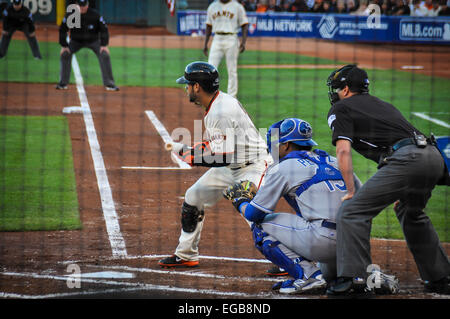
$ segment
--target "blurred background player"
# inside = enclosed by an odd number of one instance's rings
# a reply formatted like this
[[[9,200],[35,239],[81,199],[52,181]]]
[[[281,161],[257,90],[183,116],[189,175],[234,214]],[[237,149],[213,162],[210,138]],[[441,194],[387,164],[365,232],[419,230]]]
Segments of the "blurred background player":
[[[32,51],[33,56],[37,59],[42,59],[35,32],[35,27],[31,13],[29,9],[23,5],[22,0],[13,0],[12,4],[6,6],[2,13],[3,17],[3,27],[2,36],[0,44],[0,58],[6,57],[7,52],[13,33],[18,30],[23,32],[25,35]]]
[[[222,193],[229,186],[241,180],[248,180],[259,186],[267,166],[272,162],[267,150],[267,145],[245,110],[238,100],[228,94],[219,91],[219,75],[217,69],[211,64],[204,62],[193,62],[186,67],[184,76],[178,79],[177,83],[186,85],[186,89],[190,102],[201,106],[206,112],[203,120],[205,128],[205,139],[191,148],[186,147],[174,154],[192,166],[212,167],[186,191],[181,211],[181,220],[182,228],[175,254],[159,261],[159,265],[163,267],[194,267],[199,265],[199,254],[198,247],[204,222],[204,209],[215,205],[222,197]]]
[[[233,97],[237,97],[238,89],[238,80],[237,67],[239,54],[245,51],[245,46],[248,33],[248,19],[244,7],[236,1],[224,0],[217,0],[210,4],[207,10],[207,16],[204,47],[203,52],[208,57],[208,43],[212,32],[215,33],[210,49],[208,62],[218,68],[223,57],[225,56],[228,76],[228,84],[227,93]],[[239,44],[238,32],[242,27],[242,39]]]
[[[60,80],[55,89],[66,89],[70,79],[72,55],[83,48],[88,48],[92,50],[98,58],[99,62],[104,86],[109,91],[119,91],[119,89],[115,84],[113,76],[110,55],[108,47],[109,39],[109,32],[105,21],[98,11],[89,7],[89,0],[77,0],[76,3],[78,4],[81,15],[81,26],[79,27],[68,25],[68,19],[72,12],[65,15],[59,30],[59,42],[62,47],[60,54]],[[70,31],[70,40],[68,44],[66,39]]]

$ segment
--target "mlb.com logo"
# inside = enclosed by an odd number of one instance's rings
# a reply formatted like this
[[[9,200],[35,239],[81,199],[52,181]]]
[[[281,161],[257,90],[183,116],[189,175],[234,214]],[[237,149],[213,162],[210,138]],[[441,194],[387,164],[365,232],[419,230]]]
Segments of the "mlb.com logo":
[[[419,20],[401,19],[399,26],[399,36],[400,40],[430,41],[446,42],[450,42],[450,21],[448,20],[427,19],[423,20]]]

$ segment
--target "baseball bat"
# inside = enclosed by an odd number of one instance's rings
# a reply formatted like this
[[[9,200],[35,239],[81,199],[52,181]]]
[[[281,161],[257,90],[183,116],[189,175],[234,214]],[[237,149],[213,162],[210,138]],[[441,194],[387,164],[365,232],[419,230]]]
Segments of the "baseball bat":
[[[165,149],[168,151],[172,151],[176,153],[178,153],[185,145],[181,143],[173,142],[173,141],[165,144]]]

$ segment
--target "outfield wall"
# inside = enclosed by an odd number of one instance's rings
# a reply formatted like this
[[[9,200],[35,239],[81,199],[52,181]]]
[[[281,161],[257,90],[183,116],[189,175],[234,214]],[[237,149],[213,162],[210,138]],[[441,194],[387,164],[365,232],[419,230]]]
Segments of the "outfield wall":
[[[378,18],[343,14],[320,14],[298,13],[275,13],[265,14],[250,12],[247,13],[249,21],[249,36],[266,37],[289,37],[314,38],[350,42],[416,43],[428,43],[444,45],[450,45],[450,17],[418,18],[407,16],[382,16]],[[177,11],[177,35],[204,35],[207,12],[198,10]]]

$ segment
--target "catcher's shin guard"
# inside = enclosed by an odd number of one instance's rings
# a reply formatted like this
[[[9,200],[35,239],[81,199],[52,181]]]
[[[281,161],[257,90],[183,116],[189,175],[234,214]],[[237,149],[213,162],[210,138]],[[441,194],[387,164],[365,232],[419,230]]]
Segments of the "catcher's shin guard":
[[[290,276],[296,279],[300,279],[303,278],[304,274],[303,268],[298,263],[303,260],[301,257],[298,258],[294,261],[290,258],[278,247],[280,243],[279,241],[273,241],[268,238],[268,234],[263,231],[260,227],[253,223],[252,229],[255,246],[267,259],[276,265],[286,270]]]
[[[200,211],[197,207],[193,206],[190,205],[185,202],[183,202],[182,210],[181,215],[181,222],[183,231],[187,232],[189,233],[194,231],[199,221],[202,221],[204,216],[204,210]]]

